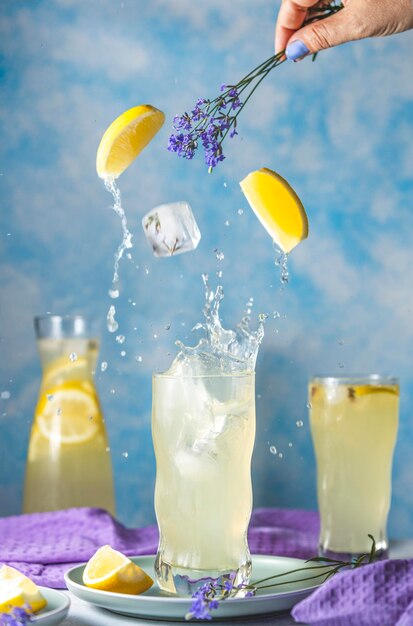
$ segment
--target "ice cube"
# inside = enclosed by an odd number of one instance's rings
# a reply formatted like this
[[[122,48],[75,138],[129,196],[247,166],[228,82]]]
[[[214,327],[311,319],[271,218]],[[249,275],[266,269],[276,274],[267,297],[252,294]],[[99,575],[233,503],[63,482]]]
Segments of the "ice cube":
[[[157,207],[152,210],[145,215],[142,221],[143,228],[147,239],[153,250],[155,256],[160,257],[167,257],[193,250],[196,248],[201,238],[201,234],[190,206],[187,202],[182,201],[174,203],[164,204]]]

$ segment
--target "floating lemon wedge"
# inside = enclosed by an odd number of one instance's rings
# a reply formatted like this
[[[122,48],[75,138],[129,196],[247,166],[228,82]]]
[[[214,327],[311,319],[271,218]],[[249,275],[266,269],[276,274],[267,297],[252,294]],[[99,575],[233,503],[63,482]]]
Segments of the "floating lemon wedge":
[[[49,388],[46,393],[41,393],[35,412],[35,423],[39,429],[42,436],[50,440],[69,445],[82,444],[92,439],[96,434],[99,427],[100,407],[93,386],[87,381],[71,381]]]
[[[7,565],[3,565],[0,569],[0,613],[6,613],[10,612],[17,607],[26,607],[31,612],[37,612],[46,606],[46,601],[35,583],[16,569]]]
[[[241,188],[254,212],[274,241],[285,253],[289,253],[295,246],[308,236],[308,219],[304,208],[299,198],[287,181],[275,172],[267,168],[262,168],[251,173],[239,183]]]
[[[150,105],[139,105],[126,111],[113,121],[104,133],[97,151],[96,166],[98,176],[102,178],[109,177],[117,179],[152,139],[163,125],[165,117],[163,112]]]
[[[113,549],[107,544],[99,549],[97,551],[88,562],[83,573],[83,581],[86,586],[96,589],[126,594],[138,594],[142,593],[151,587],[153,583],[152,578],[145,573],[141,568],[120,552]]]

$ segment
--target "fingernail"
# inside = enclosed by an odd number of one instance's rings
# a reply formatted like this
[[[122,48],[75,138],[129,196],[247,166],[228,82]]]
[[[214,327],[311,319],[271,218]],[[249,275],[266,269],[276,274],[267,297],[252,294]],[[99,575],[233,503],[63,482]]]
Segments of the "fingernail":
[[[305,43],[299,40],[296,40],[287,46],[286,51],[286,57],[290,60],[295,61],[304,57],[309,54],[309,50],[305,44]]]

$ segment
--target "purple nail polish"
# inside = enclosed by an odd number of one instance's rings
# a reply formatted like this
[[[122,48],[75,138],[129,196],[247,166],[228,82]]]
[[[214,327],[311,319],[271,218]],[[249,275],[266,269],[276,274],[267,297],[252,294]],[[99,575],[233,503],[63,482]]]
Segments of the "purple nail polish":
[[[287,46],[286,51],[286,57],[290,60],[295,61],[304,57],[309,54],[309,50],[305,44],[305,43],[299,40],[296,40]]]

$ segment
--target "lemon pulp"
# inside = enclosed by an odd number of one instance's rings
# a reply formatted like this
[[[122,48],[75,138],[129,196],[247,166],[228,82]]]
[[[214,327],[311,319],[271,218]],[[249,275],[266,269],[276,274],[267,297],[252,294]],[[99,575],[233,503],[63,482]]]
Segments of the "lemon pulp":
[[[262,168],[251,173],[240,182],[241,188],[253,210],[262,224],[278,246],[286,253],[290,252],[295,246],[308,236],[308,219],[304,208],[297,194],[285,179],[275,172],[267,168]]]
[[[153,138],[162,126],[165,118],[164,113],[152,106],[146,104],[134,107],[126,111],[113,121],[104,133],[97,151],[96,166],[98,176],[102,178],[118,178]]]
[[[141,568],[120,552],[113,549],[108,545],[106,545],[97,550],[86,566],[83,575],[83,581],[86,586],[97,589],[126,594],[137,594],[142,593],[151,587],[153,583],[152,578],[145,573]]]

